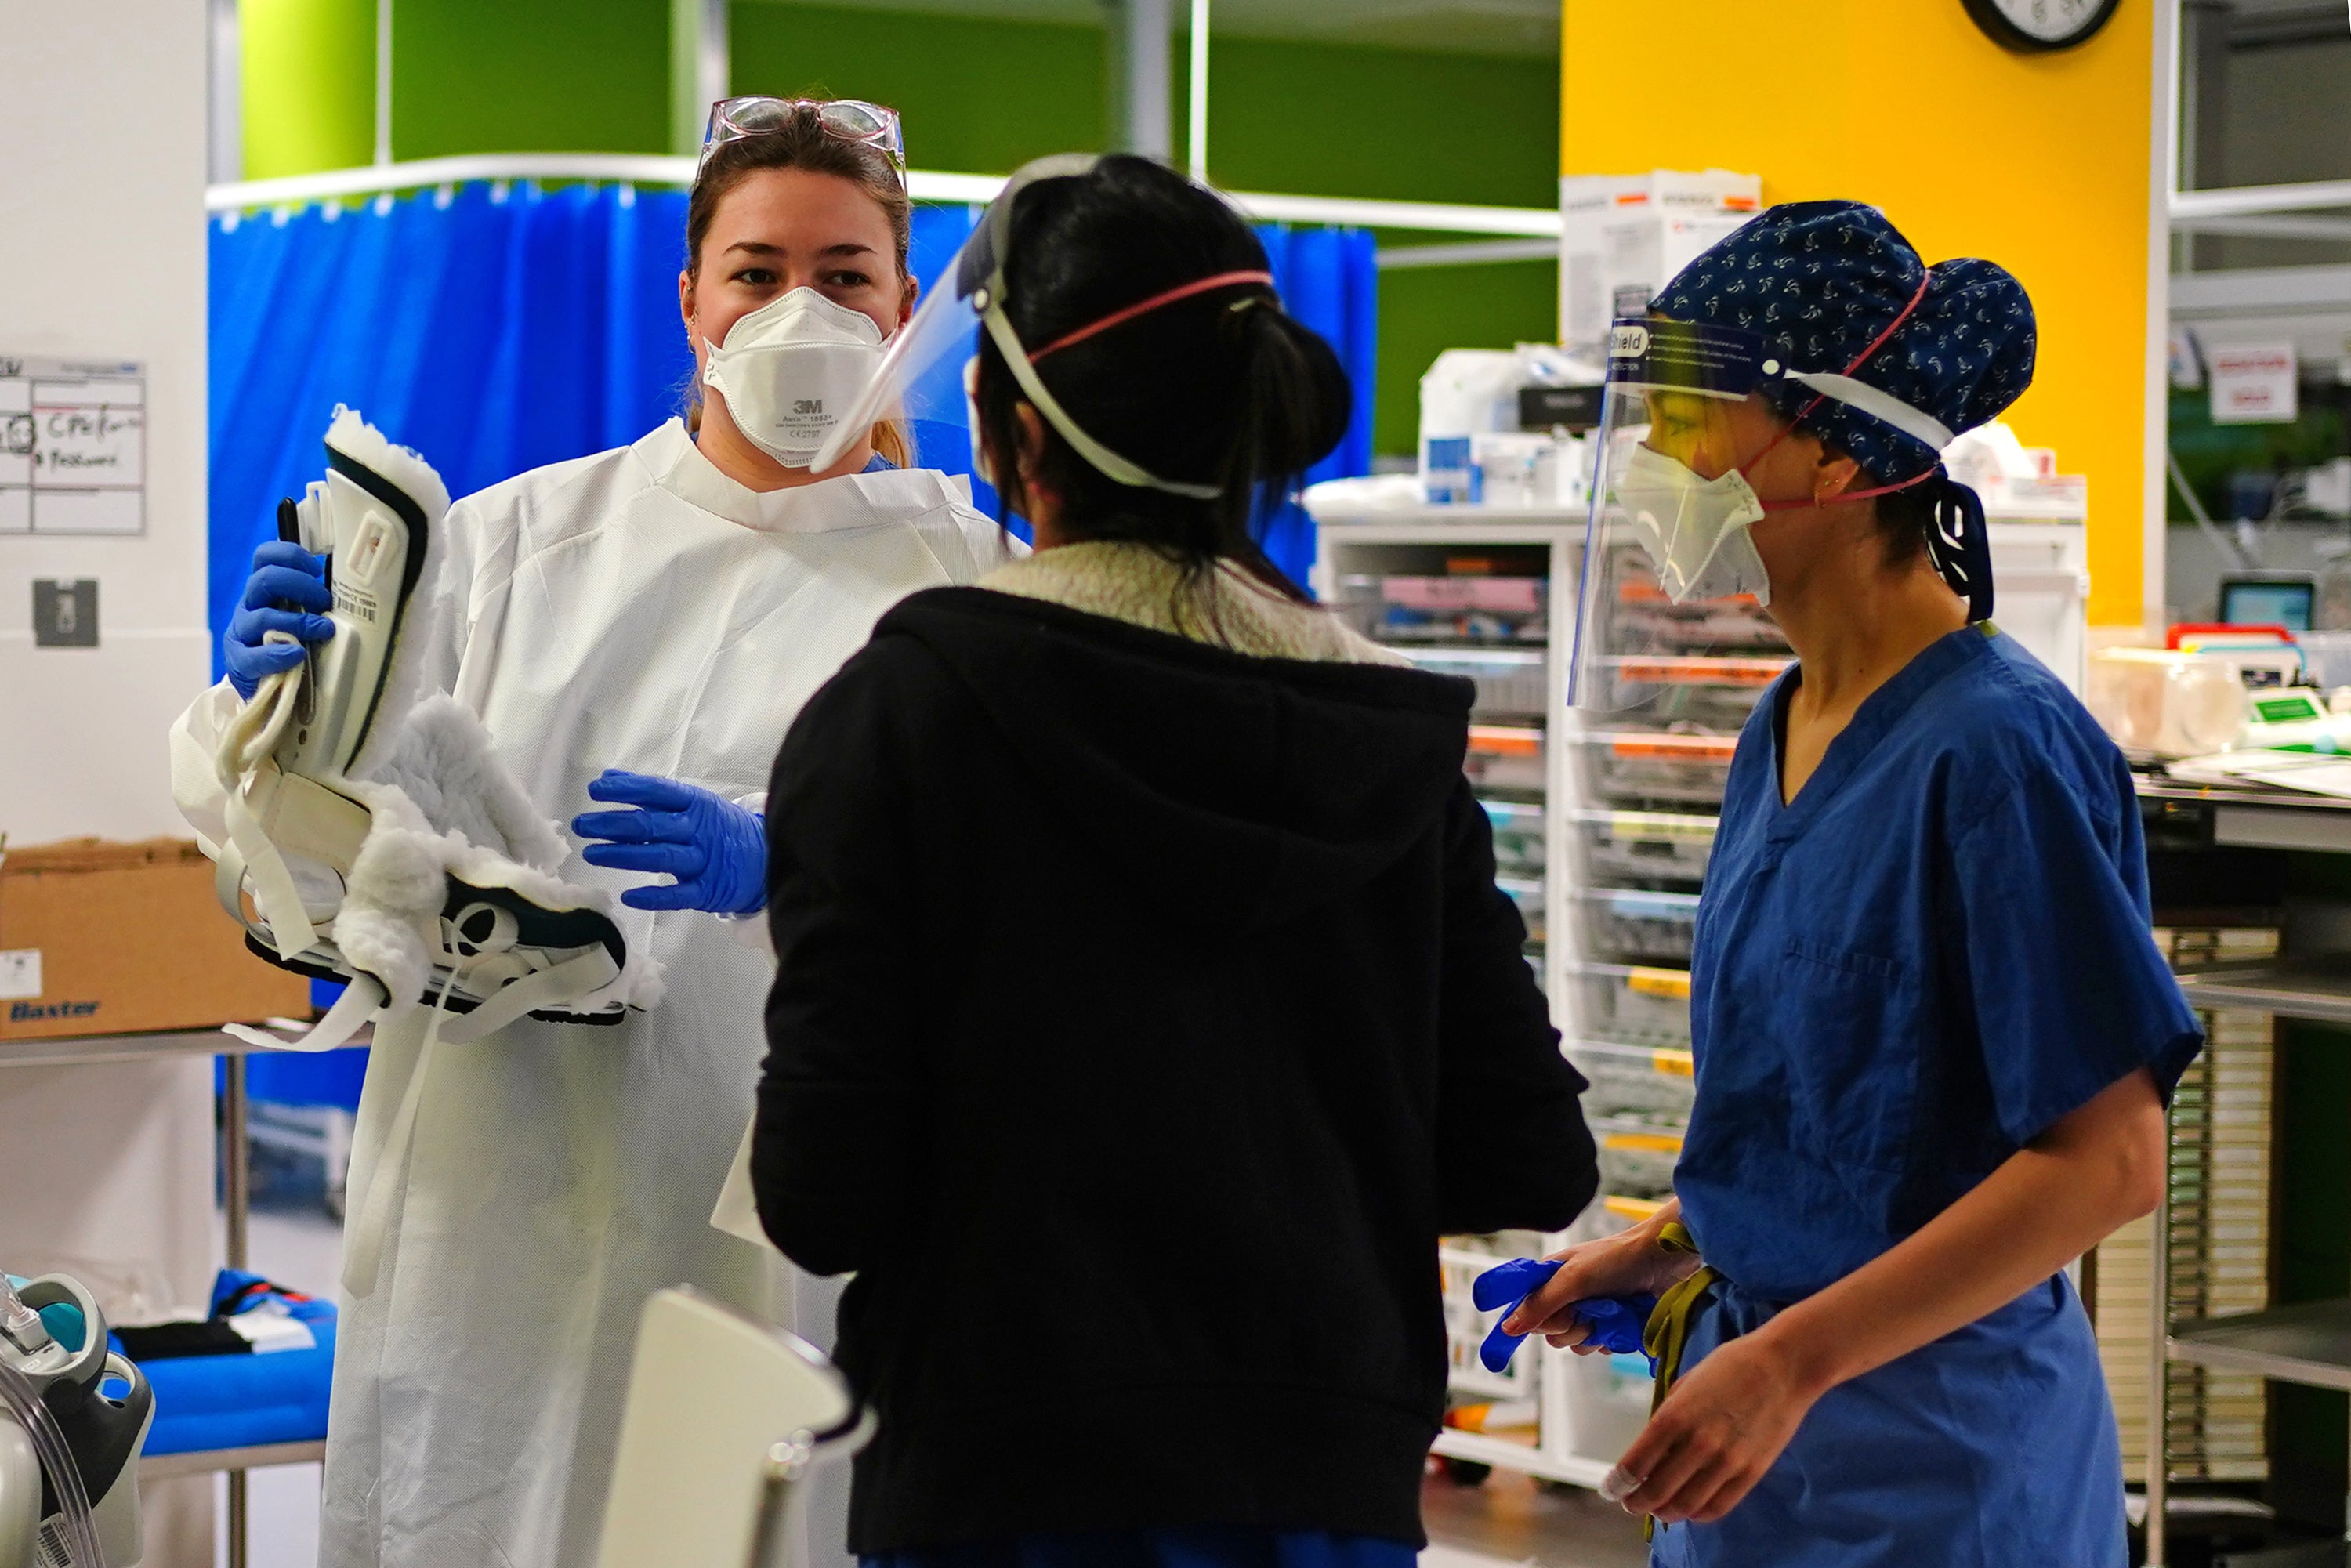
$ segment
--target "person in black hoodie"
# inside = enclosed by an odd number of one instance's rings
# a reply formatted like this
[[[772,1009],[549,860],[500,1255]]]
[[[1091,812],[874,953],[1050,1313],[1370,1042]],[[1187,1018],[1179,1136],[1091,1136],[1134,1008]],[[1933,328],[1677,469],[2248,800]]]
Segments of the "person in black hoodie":
[[[977,447],[1039,548],[972,586],[906,599],[791,726],[771,780],[768,917],[778,958],[751,1165],[762,1225],[782,1251],[818,1274],[855,1271],[841,1309],[838,1359],[880,1416],[854,1477],[851,1543],[868,1562],[918,1568],[1166,1563],[1404,1568],[1420,1544],[1418,1479],[1444,1408],[1447,1364],[1435,1247],[1440,1234],[1565,1227],[1596,1189],[1594,1150],[1510,901],[1496,889],[1489,827],[1462,773],[1471,685],[1409,669],[1316,606],[1254,543],[1250,526],[1345,429],[1350,393],[1330,347],[1280,309],[1259,240],[1217,195],[1146,160],[1109,156],[1015,177],[948,282],[995,273],[973,387]]]

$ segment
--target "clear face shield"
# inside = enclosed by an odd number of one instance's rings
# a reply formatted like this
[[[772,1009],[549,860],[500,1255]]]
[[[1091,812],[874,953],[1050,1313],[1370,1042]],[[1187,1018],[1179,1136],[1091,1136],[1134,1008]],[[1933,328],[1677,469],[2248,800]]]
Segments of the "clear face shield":
[[[1022,188],[1037,180],[1085,173],[1097,160],[1091,155],[1065,155],[1038,160],[1012,174],[905,324],[893,336],[873,374],[810,463],[820,472],[839,462],[864,432],[883,419],[907,421],[920,439],[925,426],[951,426],[970,441],[977,458],[978,435],[970,423],[965,369],[977,354],[978,331],[1004,293],[1003,259],[1014,203]]]
[[[873,374],[809,465],[820,472],[838,463],[864,432],[884,418],[906,421],[920,439],[925,428],[953,424],[967,434],[976,461],[981,455],[967,369],[977,356],[979,333],[986,330],[1020,385],[1022,396],[1086,462],[1113,481],[1205,500],[1220,495],[1217,487],[1164,479],[1096,441],[1061,404],[1036,372],[1034,361],[1140,312],[1210,287],[1261,283],[1270,287],[1270,274],[1253,272],[1221,275],[1180,285],[1050,344],[1023,346],[1005,311],[1005,264],[1015,203],[1024,188],[1041,180],[1083,175],[1100,161],[1092,154],[1065,154],[1036,160],[1012,174],[905,326],[893,337]]]
[[[1760,455],[1754,420],[1741,413],[1750,393],[1780,368],[1764,364],[1760,337],[1741,329],[1657,320],[1625,320],[1613,328],[1601,422],[1593,434],[1593,499],[1570,668],[1569,705],[1584,717],[1585,738],[1610,795],[1657,802],[1718,798],[1734,741],[1758,695],[1789,662],[1788,643],[1765,612],[1771,588],[1750,532],[1766,512],[1740,469]]]

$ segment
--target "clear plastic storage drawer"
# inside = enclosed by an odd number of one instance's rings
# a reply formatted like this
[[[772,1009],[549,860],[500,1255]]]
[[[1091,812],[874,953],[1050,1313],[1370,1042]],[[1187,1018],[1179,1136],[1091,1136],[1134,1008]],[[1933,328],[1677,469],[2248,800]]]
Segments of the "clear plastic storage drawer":
[[[1496,884],[1517,906],[1526,925],[1529,943],[1541,944],[1547,940],[1546,883],[1541,877],[1513,876],[1497,875]]]
[[[1547,784],[1544,758],[1545,732],[1541,727],[1473,724],[1470,727],[1465,769],[1473,783],[1483,789],[1543,793]]]
[[[1614,802],[1633,804],[1656,801],[1719,804],[1736,746],[1736,734],[1692,734],[1656,730],[1603,730],[1584,733],[1579,745],[1590,793]]]
[[[1639,1124],[1617,1124],[1595,1119],[1593,1128],[1598,1146],[1598,1160],[1603,1187],[1608,1194],[1644,1198],[1660,1199],[1672,1196],[1673,1171],[1681,1153],[1682,1139],[1678,1132],[1659,1131]]]
[[[1719,822],[1715,816],[1607,810],[1581,810],[1571,813],[1581,869],[1586,881],[1606,878],[1647,882],[1696,883],[1702,878]]]
[[[1583,928],[1586,953],[1602,959],[1688,961],[1699,901],[1698,894],[1596,887],[1574,894],[1573,900]]]
[[[1481,798],[1479,802],[1491,823],[1493,846],[1498,870],[1505,874],[1541,876],[1546,870],[1546,831],[1543,808],[1531,803]]]
[[[1414,644],[1535,645],[1547,641],[1550,580],[1541,577],[1463,573],[1440,575],[1357,573],[1341,580],[1341,609],[1357,631],[1379,642]]]
[[[1540,650],[1397,646],[1420,671],[1470,680],[1478,687],[1473,708],[1479,714],[1535,716],[1546,714],[1551,706],[1547,655]]]
[[[1687,970],[1652,967],[1587,963],[1567,965],[1563,978],[1573,1004],[1575,1038],[1585,1040],[1687,1050],[1690,1042],[1690,977]]]
[[[1679,1134],[1687,1124],[1695,1093],[1691,1053],[1684,1047],[1644,1047],[1578,1040],[1567,1048],[1566,1055],[1590,1084],[1583,1102],[1587,1115]]]

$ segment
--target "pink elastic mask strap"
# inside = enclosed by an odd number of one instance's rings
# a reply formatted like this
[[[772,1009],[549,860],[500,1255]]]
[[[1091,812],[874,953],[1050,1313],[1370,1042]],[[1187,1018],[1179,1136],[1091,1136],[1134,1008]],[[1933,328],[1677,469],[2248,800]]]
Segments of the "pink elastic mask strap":
[[[1162,307],[1216,288],[1243,285],[1274,286],[1273,275],[1264,270],[1244,270],[1218,274],[1172,287],[1068,333],[1028,355],[1032,365],[1050,354]]]
[[[1815,497],[1811,499],[1760,502],[1764,511],[1790,510],[1868,499],[1909,489],[1935,476],[1939,470],[1939,465],[1901,483],[1877,486],[1856,492],[1849,492],[1828,497]]]

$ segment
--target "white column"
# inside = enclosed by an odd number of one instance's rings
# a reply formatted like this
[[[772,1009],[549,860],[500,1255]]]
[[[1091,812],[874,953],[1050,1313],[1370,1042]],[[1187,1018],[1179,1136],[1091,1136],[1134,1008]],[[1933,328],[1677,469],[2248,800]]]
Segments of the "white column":
[[[1172,154],[1170,119],[1171,17],[1170,0],[1105,0],[1109,51],[1108,80],[1110,91],[1109,143],[1113,150],[1166,159]]]
[[[2154,10],[2150,112],[2143,483],[2141,629],[2149,641],[2159,643],[2167,613],[2166,549],[2169,484],[2168,458],[2169,285],[2173,256],[2169,214],[2171,194],[2179,188],[2181,158],[2180,0],[2158,0]],[[2154,1522],[2155,1558],[2160,1559],[2162,1522]]]
[[[0,707],[9,740],[0,769],[0,819],[16,847],[86,833],[129,840],[186,831],[172,804],[166,737],[172,719],[210,680],[205,616],[207,31],[217,13],[190,0],[110,0],[109,4],[8,5],[0,63],[0,144],[11,149],[0,186],[7,238],[0,246],[0,354],[142,361],[145,366],[145,532],[137,536],[0,535]],[[217,1257],[214,1237],[211,1061],[0,1071],[0,1266],[23,1274],[70,1264],[98,1281],[154,1274],[172,1306],[203,1307]],[[147,1487],[147,1568],[211,1568],[211,1482],[202,1477]],[[37,647],[31,628],[30,581],[92,577],[101,581],[99,643],[94,648]]]
[[[380,166],[394,162],[392,133],[392,97],[394,54],[394,0],[376,0],[376,38],[374,66],[374,118],[373,162]]]
[[[1187,130],[1187,168],[1192,180],[1205,183],[1207,179],[1208,117],[1209,26],[1210,0],[1191,0]]]
[[[207,51],[209,70],[208,137],[208,180],[215,183],[235,183],[243,179],[241,102],[241,65],[238,0],[208,0]]]
[[[671,0],[671,152],[691,156],[699,152],[710,106],[730,93],[731,49],[726,0]]]

